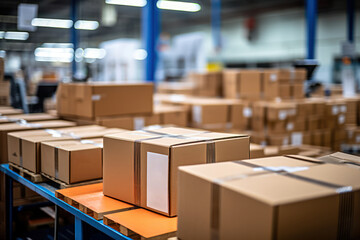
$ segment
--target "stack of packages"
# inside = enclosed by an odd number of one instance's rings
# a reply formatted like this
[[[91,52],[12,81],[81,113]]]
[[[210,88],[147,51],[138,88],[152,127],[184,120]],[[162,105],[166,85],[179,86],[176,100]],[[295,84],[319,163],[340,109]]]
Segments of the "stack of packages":
[[[189,81],[194,84],[194,96],[211,97],[217,97],[222,96],[222,73],[220,72],[207,72],[205,73],[190,73],[188,77]]]
[[[178,172],[177,170],[179,166],[229,161],[240,159],[249,159],[249,136],[237,134],[220,133],[183,128],[169,127],[164,127],[156,129],[137,131],[131,131],[104,136],[104,166],[103,189],[104,195],[124,201],[159,213],[168,216],[177,216],[177,186]],[[117,183],[121,183],[121,188]]]
[[[145,126],[163,124],[179,124],[181,127],[186,125],[187,111],[182,108],[170,106],[157,106],[153,109],[153,84],[117,84],[105,83],[97,84],[93,83],[85,84],[73,84],[60,84],[57,94],[58,114],[66,119],[76,121],[79,125],[96,124],[111,127],[122,128],[131,130],[143,128]]]
[[[177,236],[181,239],[360,239],[359,221],[360,217],[360,203],[357,199],[360,193],[360,158],[339,153],[318,159],[293,155],[280,157],[262,158],[258,159],[180,167],[178,174],[178,229]]]
[[[188,82],[162,82],[158,83],[156,89],[157,93],[164,94],[172,94],[191,95],[189,96],[194,95],[195,90],[195,86],[193,82],[186,81]]]
[[[102,137],[107,134],[117,133],[126,131],[121,129],[112,129],[94,125],[85,126],[64,128],[14,132],[8,134],[8,158],[10,163],[27,170],[35,174],[42,174],[49,178],[58,180],[68,184],[102,178]]]
[[[4,59],[0,57],[0,105],[9,105],[10,101],[10,82],[6,81],[4,81]]]

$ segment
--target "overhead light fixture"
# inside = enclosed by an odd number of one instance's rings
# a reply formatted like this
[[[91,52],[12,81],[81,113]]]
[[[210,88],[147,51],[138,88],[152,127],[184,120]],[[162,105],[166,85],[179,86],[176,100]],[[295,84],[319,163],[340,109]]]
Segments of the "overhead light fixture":
[[[46,48],[73,48],[73,44],[71,43],[43,43],[41,46],[41,47]]]
[[[73,48],[52,48],[38,47],[40,48],[36,48],[34,52],[36,62],[37,61],[57,62],[72,62],[73,58],[74,52]]]
[[[72,20],[62,19],[57,19],[39,18],[34,18],[31,23],[34,26],[40,27],[59,28],[71,28],[73,24],[73,22]]]
[[[134,51],[133,58],[136,60],[142,60],[146,59],[147,55],[147,51],[143,49],[138,49]]]
[[[27,32],[5,32],[4,37],[5,39],[12,40],[27,40],[29,36],[29,33]]]
[[[0,39],[2,39],[4,37],[5,33],[4,31],[0,31]]]
[[[193,12],[197,12],[201,10],[201,6],[197,3],[188,2],[174,1],[162,0],[158,0],[157,5],[157,6],[159,9],[170,10],[180,11]]]
[[[75,26],[74,24],[75,29],[88,30],[94,30],[98,28],[99,27],[99,23],[96,21],[81,20],[77,20],[79,21],[76,21]]]
[[[108,4],[120,5],[129,6],[140,7],[144,7],[147,3],[147,1],[145,0],[106,0],[105,2]]]
[[[104,58],[106,54],[106,50],[105,49],[97,48],[86,48],[84,51],[83,56],[84,54],[84,58],[100,59]]]

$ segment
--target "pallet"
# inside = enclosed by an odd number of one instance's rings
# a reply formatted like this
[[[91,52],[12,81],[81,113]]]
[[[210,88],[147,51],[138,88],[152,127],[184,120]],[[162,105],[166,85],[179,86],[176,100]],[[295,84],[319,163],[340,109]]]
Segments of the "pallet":
[[[103,218],[103,223],[108,226],[133,239],[138,240],[157,240],[176,239],[177,223],[177,217],[168,217],[143,209],[136,209],[123,212],[105,215]]]
[[[91,184],[100,183],[102,182],[102,179],[100,179],[88,181],[77,183],[72,184],[68,184],[55,178],[48,175],[44,173],[41,173],[42,176],[49,181],[50,181],[51,185],[52,185],[59,189],[73,188],[74,187],[83,186]]]
[[[102,184],[93,184],[91,185],[84,186],[73,188],[60,190],[56,191],[55,196],[61,199],[70,205],[76,208],[97,220],[101,220],[105,214],[115,213],[116,212],[126,211],[136,208],[132,205],[103,195],[102,188]]]
[[[29,180],[34,183],[40,183],[46,181],[46,180],[41,174],[37,174],[30,171],[13,163],[9,163],[9,169],[17,173],[21,176]]]

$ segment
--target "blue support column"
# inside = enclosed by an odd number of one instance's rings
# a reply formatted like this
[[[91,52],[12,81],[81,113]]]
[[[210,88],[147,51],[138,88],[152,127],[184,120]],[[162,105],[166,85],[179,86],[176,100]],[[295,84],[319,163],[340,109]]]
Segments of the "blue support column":
[[[149,81],[154,81],[155,77],[157,58],[157,41],[158,43],[160,21],[159,14],[160,16],[159,10],[156,5],[158,0],[148,0],[146,6],[143,7],[142,12],[142,32],[143,46],[147,53],[147,57],[144,62],[145,69],[144,70],[144,80]]]
[[[347,0],[347,38],[348,42],[353,43],[354,41],[354,37],[355,21],[355,5],[354,0]]]
[[[75,216],[75,240],[82,240],[83,238],[83,223],[81,219]]]
[[[315,59],[315,53],[316,35],[317,15],[317,0],[306,0],[306,24],[307,30],[306,28],[307,34],[307,59]]]
[[[73,24],[70,30],[71,30],[71,43],[73,44],[74,54],[76,53],[75,52],[78,47],[78,43],[79,39],[78,36],[78,32],[75,28],[75,23],[78,19],[78,0],[71,0],[71,19],[73,22]],[[72,63],[72,75],[74,75],[76,71],[76,66],[75,55]]]
[[[220,50],[222,45],[221,42],[221,0],[211,0],[211,22],[213,39],[215,50]]]

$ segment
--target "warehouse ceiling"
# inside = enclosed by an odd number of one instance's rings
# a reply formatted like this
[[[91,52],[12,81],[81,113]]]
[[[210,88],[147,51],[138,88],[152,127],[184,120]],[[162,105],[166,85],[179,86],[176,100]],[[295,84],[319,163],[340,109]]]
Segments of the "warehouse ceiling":
[[[99,28],[93,31],[83,30],[79,30],[81,45],[88,47],[93,47],[104,41],[119,38],[138,38],[141,33],[141,8],[125,6],[110,5],[105,4],[105,0],[79,0],[79,8],[78,19],[85,20],[97,20],[100,24]],[[0,0],[0,31],[17,31],[17,8],[20,3],[34,3],[39,5],[38,17],[43,18],[51,18],[70,19],[70,10],[71,0]],[[269,11],[298,7],[304,7],[304,0],[222,0],[222,18],[227,19],[244,16],[250,16]],[[22,51],[31,50],[45,42],[70,42],[70,29],[46,28],[38,27],[35,32],[30,32],[29,38],[25,41],[19,41],[0,39],[0,49],[18,51]],[[211,0],[185,0],[199,3],[202,7],[201,11],[195,13],[191,13],[162,10],[162,29],[164,32],[185,26],[200,24],[210,24]],[[319,11],[345,11],[345,1],[327,0],[318,0]],[[104,8],[111,6],[116,12],[116,23],[110,27],[103,24]]]

